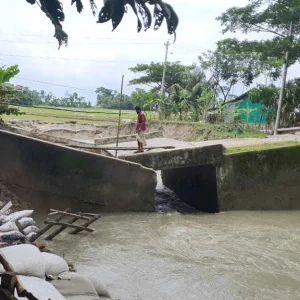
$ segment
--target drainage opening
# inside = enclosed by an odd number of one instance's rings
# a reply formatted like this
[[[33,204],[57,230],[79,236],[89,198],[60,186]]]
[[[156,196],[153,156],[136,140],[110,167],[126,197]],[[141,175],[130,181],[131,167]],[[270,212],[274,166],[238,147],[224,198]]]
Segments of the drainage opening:
[[[188,205],[200,211],[211,213],[215,213],[219,211],[218,202],[217,188],[216,173],[216,166],[209,164],[211,165],[207,165],[170,169],[166,169],[161,171],[162,179],[162,183],[168,188],[175,192],[178,197],[184,202]]]

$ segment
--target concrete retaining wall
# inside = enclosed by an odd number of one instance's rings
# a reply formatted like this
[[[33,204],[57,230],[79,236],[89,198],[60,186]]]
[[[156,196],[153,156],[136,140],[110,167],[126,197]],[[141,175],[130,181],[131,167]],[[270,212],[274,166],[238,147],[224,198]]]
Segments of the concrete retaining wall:
[[[260,151],[253,151],[234,154],[223,155],[219,163],[217,160],[211,160],[211,165],[206,165],[204,160],[199,160],[199,166],[166,169],[162,170],[162,178],[165,185],[175,191],[182,200],[188,204],[202,211],[209,212],[213,212],[233,210],[296,210],[300,209],[300,146],[294,146]]]
[[[180,149],[151,153],[141,154],[133,156],[126,156],[125,159],[162,171],[162,178],[165,185],[175,191],[182,200],[194,207],[205,212],[212,212],[232,210],[283,210],[300,209],[300,146],[285,147],[261,151],[255,151],[232,154],[223,154],[221,145],[185,149]]]
[[[103,211],[154,211],[154,205],[153,201],[156,183],[156,175],[154,171],[133,163],[77,150],[43,141],[0,130],[0,179],[14,187],[24,195],[18,195],[29,199],[38,193],[39,195],[40,205],[52,205],[52,207],[64,207],[81,203],[94,203],[93,210],[98,212]]]
[[[217,167],[217,178],[219,205],[220,211],[233,210],[283,210],[300,209],[300,146],[293,146],[261,151],[255,151],[226,155],[224,155],[223,163]]]

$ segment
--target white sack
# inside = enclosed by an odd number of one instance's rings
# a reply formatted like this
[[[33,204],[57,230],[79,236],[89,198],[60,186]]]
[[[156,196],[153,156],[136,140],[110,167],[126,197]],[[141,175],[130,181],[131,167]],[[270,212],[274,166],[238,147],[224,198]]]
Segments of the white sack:
[[[38,234],[36,232],[32,232],[30,233],[27,235],[26,236],[26,237],[30,242],[32,238]]]
[[[91,276],[87,276],[87,277],[93,285],[98,295],[99,296],[106,297],[110,298],[111,297],[109,292],[107,288],[100,280],[95,277]]]
[[[12,243],[20,240],[25,237],[24,236],[21,232],[17,231],[11,231],[7,232],[0,232],[0,240],[1,242],[5,242]]]
[[[41,256],[44,262],[45,266],[45,273],[48,275],[57,276],[60,274],[64,272],[68,272],[69,270],[69,268],[67,262],[62,258],[61,257],[54,254],[48,253],[41,253]]]
[[[66,300],[66,298],[61,295],[53,286],[53,285],[46,281],[39,278],[27,276],[18,276],[18,278],[23,287],[29,292],[33,294],[37,299],[42,300],[49,300],[47,299],[56,300]],[[17,296],[17,292],[15,290],[15,297],[18,299],[28,299],[26,298]]]
[[[6,216],[0,216],[0,223],[2,224],[11,221],[15,221],[20,219],[24,217],[28,217],[32,215],[33,211],[34,210],[22,210],[24,211],[20,211],[13,213],[12,213]]]
[[[41,278],[45,278],[45,265],[40,252],[38,248],[32,245],[28,244],[22,244],[20,245],[16,245],[3,248],[0,249],[0,252],[12,267],[14,272],[18,275],[24,275],[37,277]],[[0,272],[4,272],[4,269],[2,265],[0,265]]]
[[[70,272],[66,272],[58,276],[63,279],[52,280],[51,283],[66,299],[74,299],[89,300],[87,299],[95,300],[99,298],[95,289],[93,285],[89,280],[89,279],[77,273]]]
[[[34,233],[38,232],[39,228],[38,230],[38,227],[31,225],[33,226],[29,226],[25,228],[22,230],[25,235],[27,235],[33,232],[36,232]]]
[[[19,231],[19,229],[16,224],[16,223],[12,221],[8,221],[10,222],[4,223],[4,224],[0,226],[0,232],[16,231]]]
[[[34,218],[28,217],[24,217],[18,220],[18,222],[21,230],[22,229],[23,229],[29,226],[34,225],[37,223],[32,219]]]

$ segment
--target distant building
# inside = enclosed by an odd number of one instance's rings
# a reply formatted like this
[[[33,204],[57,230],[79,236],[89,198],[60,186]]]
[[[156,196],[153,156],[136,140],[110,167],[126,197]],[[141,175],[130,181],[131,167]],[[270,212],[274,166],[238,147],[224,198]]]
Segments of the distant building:
[[[15,85],[16,90],[20,91],[24,91],[26,87],[19,85]]]
[[[3,83],[4,87],[5,86],[13,87],[15,85],[8,83]]]
[[[27,88],[21,85],[16,85],[9,83],[5,83],[2,85],[9,87],[13,87],[18,91],[23,91]]]
[[[241,116],[241,120],[243,123],[254,124],[252,125],[258,124],[256,125],[261,124],[262,125],[266,124],[267,117],[267,113],[263,112],[263,103],[261,102],[256,103],[252,103],[250,99],[249,100],[248,91],[240,96],[234,99],[230,100],[225,103],[229,106],[227,106],[227,110],[232,111],[237,108],[246,110],[249,109],[249,110],[254,109],[254,111],[250,112],[249,116],[248,117],[248,123],[247,120],[247,113],[244,111]],[[227,122],[232,121],[232,117],[228,114],[224,114],[223,118],[225,122]]]

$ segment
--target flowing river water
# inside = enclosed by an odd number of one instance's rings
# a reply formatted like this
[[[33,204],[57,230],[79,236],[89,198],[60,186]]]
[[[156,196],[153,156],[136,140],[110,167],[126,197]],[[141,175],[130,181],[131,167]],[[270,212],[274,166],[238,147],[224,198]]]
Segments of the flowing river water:
[[[156,204],[156,213],[103,214],[100,220],[91,226],[97,230],[88,234],[69,235],[65,232],[56,237],[53,242],[48,242],[48,247],[68,261],[74,263],[78,271],[83,274],[96,276],[106,284],[115,300],[232,300],[239,299],[276,300],[300,300],[300,211],[244,211],[224,212],[216,214],[206,214],[197,212],[180,201],[173,192],[165,188],[160,182],[157,189]],[[40,222],[45,218],[40,215]]]
[[[276,212],[245,212],[241,211],[213,214],[147,213],[104,215],[94,226],[97,230],[92,234],[77,236],[62,234],[48,245],[57,253],[64,256],[66,260],[74,262],[78,271],[84,274],[91,274],[101,279],[108,287],[115,299],[128,300],[188,300],[271,299],[300,299],[300,211]]]

